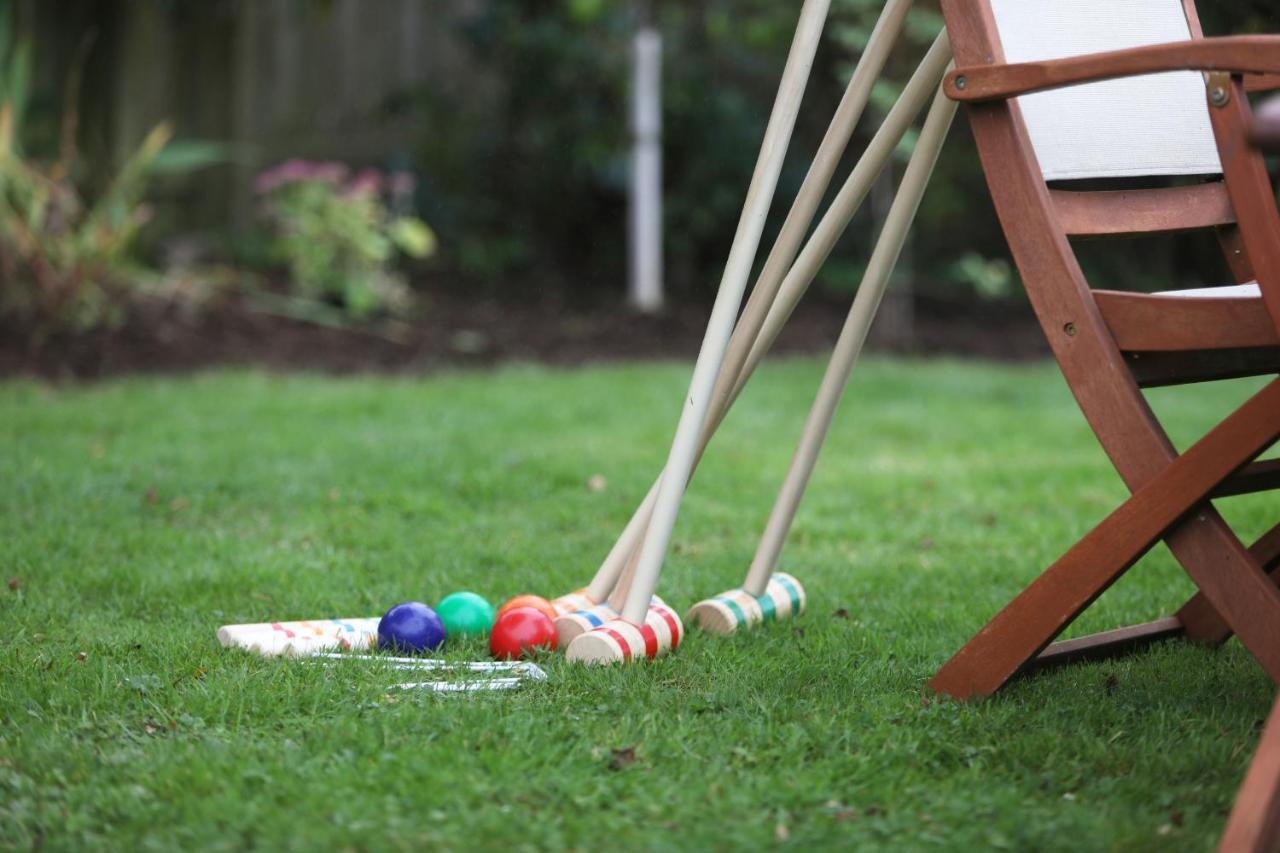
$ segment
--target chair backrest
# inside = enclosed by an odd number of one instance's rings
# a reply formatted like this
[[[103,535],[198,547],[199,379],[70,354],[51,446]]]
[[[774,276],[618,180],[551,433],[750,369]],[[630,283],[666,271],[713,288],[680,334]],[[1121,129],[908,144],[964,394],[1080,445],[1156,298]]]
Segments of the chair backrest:
[[[1203,78],[1198,72],[1174,72],[1086,84],[1021,97],[1018,102],[1045,180],[1221,173],[1221,166],[1209,118]],[[1181,0],[989,0],[1007,63],[1035,61],[1190,39],[1192,34]]]

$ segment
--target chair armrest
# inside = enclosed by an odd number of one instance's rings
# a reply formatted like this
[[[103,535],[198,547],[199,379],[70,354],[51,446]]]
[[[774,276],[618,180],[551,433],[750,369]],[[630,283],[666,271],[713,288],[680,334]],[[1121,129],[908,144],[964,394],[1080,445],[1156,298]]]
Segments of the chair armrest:
[[[1248,130],[1248,138],[1251,144],[1264,151],[1280,151],[1280,95],[1271,98],[1262,104],[1254,111]]]
[[[957,101],[974,102],[1003,99],[1045,90],[1106,79],[1180,70],[1228,72],[1232,74],[1271,75],[1280,74],[1280,35],[1255,35],[1197,39],[1037,62],[960,67],[947,74],[944,84],[947,96]]]

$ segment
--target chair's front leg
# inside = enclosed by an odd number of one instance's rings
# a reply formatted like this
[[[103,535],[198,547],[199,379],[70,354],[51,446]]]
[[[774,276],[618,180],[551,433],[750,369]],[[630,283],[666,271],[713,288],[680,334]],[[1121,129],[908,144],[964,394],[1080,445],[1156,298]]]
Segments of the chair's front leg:
[[[1280,698],[1278,698],[1270,716],[1233,808],[1218,849],[1224,853],[1268,853],[1280,848]]]
[[[933,690],[959,698],[990,694],[1005,684],[1176,523],[1205,500],[1218,484],[1261,453],[1280,436],[1280,381],[1272,381],[1130,497],[1033,582],[949,660],[927,685]],[[1251,560],[1256,579],[1229,578],[1250,587],[1224,597],[1216,586],[1210,593],[1210,599],[1263,664],[1273,679],[1280,680],[1280,592]],[[1274,644],[1263,641],[1276,633]]]

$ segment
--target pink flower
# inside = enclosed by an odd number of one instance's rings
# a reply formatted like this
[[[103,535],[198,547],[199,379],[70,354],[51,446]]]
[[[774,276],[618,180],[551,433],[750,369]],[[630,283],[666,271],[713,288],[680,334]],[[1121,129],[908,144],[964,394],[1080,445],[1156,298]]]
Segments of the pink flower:
[[[381,191],[383,184],[382,175],[376,170],[366,168],[358,173],[343,189],[343,194],[349,196],[375,195]]]
[[[314,181],[338,185],[349,176],[349,168],[343,164],[335,162],[316,162],[293,158],[261,173],[256,177],[254,187],[257,194],[268,194],[290,183]]]

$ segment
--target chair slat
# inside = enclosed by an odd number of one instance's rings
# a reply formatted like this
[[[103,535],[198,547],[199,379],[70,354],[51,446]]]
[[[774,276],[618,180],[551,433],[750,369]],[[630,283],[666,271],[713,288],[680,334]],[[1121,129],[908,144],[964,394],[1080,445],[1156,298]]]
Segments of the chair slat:
[[[1145,294],[1119,291],[1095,290],[1094,299],[1119,349],[1123,351],[1166,352],[1280,346],[1280,336],[1264,310],[1260,296],[1234,296],[1187,298],[1169,294]]]
[[[1155,189],[1090,192],[1051,190],[1050,194],[1063,229],[1070,236],[1097,236],[1123,234],[1137,235],[1184,231],[1227,225],[1235,222],[1235,216],[1225,186],[1219,182]]]
[[[1253,462],[1224,482],[1212,493],[1215,498],[1257,493],[1257,492],[1273,490],[1280,488],[1280,459],[1273,458]]]

